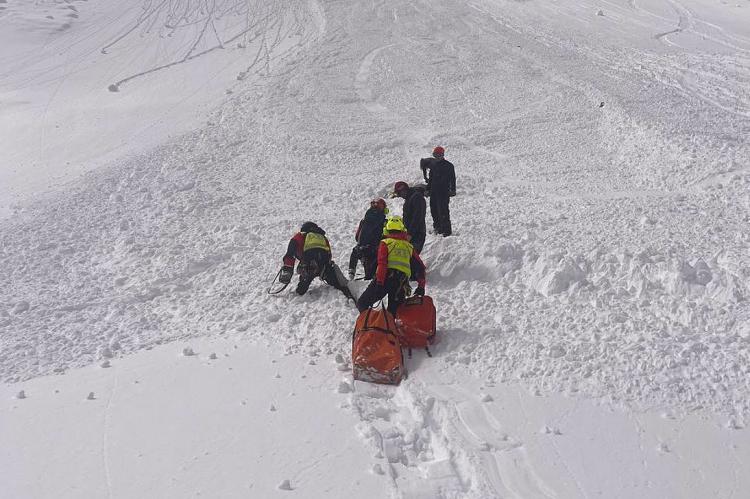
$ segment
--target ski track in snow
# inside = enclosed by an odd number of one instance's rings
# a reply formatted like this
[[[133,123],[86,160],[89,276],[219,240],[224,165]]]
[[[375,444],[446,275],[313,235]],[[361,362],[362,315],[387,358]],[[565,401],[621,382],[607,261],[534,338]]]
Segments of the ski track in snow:
[[[111,390],[109,394],[106,406],[104,410],[104,416],[102,432],[102,460],[108,497],[114,497],[113,493],[112,478],[110,467],[109,447],[110,417],[110,413],[113,401],[115,397],[117,389],[118,379],[117,375],[115,375]]]
[[[432,359],[411,359],[409,379],[398,389],[356,384],[347,404],[360,418],[359,434],[384,460],[394,497],[556,497],[526,458],[524,445],[477,401],[449,386],[420,378],[420,363],[429,362],[444,370],[462,369],[493,383],[518,383],[534,392],[598,398],[638,409],[666,407],[680,414],[705,409],[741,428],[750,414],[750,336],[748,224],[750,220],[750,40],[701,19],[677,1],[663,2],[655,14],[642,2],[604,2],[604,16],[596,16],[598,3],[412,3],[295,2],[242,3],[257,24],[242,24],[228,41],[258,45],[236,82],[235,91],[202,127],[161,147],[90,174],[47,202],[17,205],[12,216],[0,225],[0,350],[0,379],[11,383],[92,363],[108,352],[122,355],[169,341],[203,335],[232,335],[277,342],[290,352],[347,357],[355,312],[339,293],[316,282],[305,297],[264,293],[290,237],[304,220],[313,219],[328,231],[339,265],[347,260],[356,224],[372,196],[385,196],[395,180],[419,181],[418,159],[441,142],[458,169],[458,196],[451,202],[456,238],[428,238],[423,255],[429,268],[428,292],[436,299],[441,340]],[[112,81],[118,86],[137,85],[141,77],[220,49],[214,9],[176,18],[206,26],[178,58]],[[143,11],[142,23],[175,16],[169,11]],[[111,496],[105,416],[102,453]],[[112,50],[128,41],[126,33],[103,49]]]

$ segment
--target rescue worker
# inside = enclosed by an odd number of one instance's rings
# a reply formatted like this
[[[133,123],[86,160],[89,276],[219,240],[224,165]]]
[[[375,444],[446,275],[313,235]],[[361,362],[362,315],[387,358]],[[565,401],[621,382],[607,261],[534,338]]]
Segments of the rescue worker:
[[[377,265],[376,258],[378,246],[382,238],[388,210],[385,200],[381,198],[377,198],[370,201],[370,207],[366,212],[363,219],[359,222],[355,237],[357,244],[352,250],[349,262],[349,267],[348,271],[349,279],[354,279],[358,262],[361,259],[365,274],[363,279],[368,280],[373,278]]]
[[[347,282],[338,266],[332,261],[330,244],[325,235],[325,231],[316,224],[309,221],[302,224],[300,230],[289,242],[287,251],[283,258],[283,265],[279,277],[279,281],[284,284],[289,284],[293,274],[295,259],[300,261],[298,266],[299,280],[296,290],[297,295],[304,295],[315,278],[319,277],[328,284],[341,291],[348,298],[355,300],[347,286]]]
[[[450,197],[456,196],[456,182],[454,165],[444,158],[445,149],[441,146],[437,146],[433,149],[432,158],[422,158],[419,163],[430,192],[430,207],[435,233],[445,236],[451,235],[452,231],[449,208]]]
[[[379,244],[377,256],[377,268],[375,278],[368,286],[357,301],[357,307],[360,312],[367,309],[387,295],[388,299],[388,311],[395,315],[398,305],[405,300],[409,286],[408,282],[412,272],[412,268],[416,269],[417,287],[413,294],[423,296],[425,292],[425,266],[409,241],[403,221],[400,217],[392,217],[386,222],[387,237]]]
[[[406,182],[400,181],[395,183],[394,187],[394,191],[397,196],[404,199],[403,212],[403,222],[410,237],[410,241],[417,253],[420,254],[424,246],[426,235],[426,203],[422,191],[417,189],[411,188]]]

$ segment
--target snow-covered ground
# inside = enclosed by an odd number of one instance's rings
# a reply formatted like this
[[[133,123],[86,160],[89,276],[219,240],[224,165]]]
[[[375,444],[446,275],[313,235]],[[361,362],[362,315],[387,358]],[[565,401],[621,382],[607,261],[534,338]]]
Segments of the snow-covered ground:
[[[742,497],[750,485],[750,305],[750,1],[699,0],[346,2],[325,0],[136,2],[0,0],[0,380],[0,473],[11,497],[266,497],[295,493],[303,497]],[[347,260],[356,225],[371,197],[386,195],[395,180],[418,181],[418,159],[438,143],[457,168],[458,194],[452,202],[455,238],[428,237],[423,256],[429,268],[427,289],[437,303],[440,341],[431,360],[418,353],[409,362],[410,378],[398,388],[352,383],[347,367],[355,310],[336,291],[316,284],[306,296],[265,294],[289,238],[305,219],[327,229],[339,264]],[[179,355],[188,346],[199,355]],[[277,487],[288,479],[292,492]]]

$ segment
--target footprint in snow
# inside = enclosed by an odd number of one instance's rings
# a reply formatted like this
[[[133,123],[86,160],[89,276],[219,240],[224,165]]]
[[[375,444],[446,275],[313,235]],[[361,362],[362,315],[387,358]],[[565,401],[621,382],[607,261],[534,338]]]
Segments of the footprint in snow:
[[[274,313],[275,314],[271,314],[266,318],[267,322],[272,323],[278,322],[282,317],[280,314]]]
[[[18,314],[23,313],[29,310],[30,306],[29,302],[25,301],[20,301],[14,306],[13,311],[14,314]]]
[[[278,485],[278,489],[281,490],[286,490],[290,491],[294,489],[292,487],[290,481],[291,480],[285,479]]]
[[[745,426],[743,422],[736,418],[732,418],[727,422],[726,426],[728,429],[739,430],[744,428]]]
[[[540,432],[541,433],[551,435],[562,435],[562,433],[559,429],[554,427],[544,426]]]
[[[192,348],[190,347],[184,347],[182,351],[182,355],[187,357],[190,356],[194,356],[195,354]]]
[[[26,395],[24,390],[22,390],[18,392],[15,398],[21,400],[26,398]]]

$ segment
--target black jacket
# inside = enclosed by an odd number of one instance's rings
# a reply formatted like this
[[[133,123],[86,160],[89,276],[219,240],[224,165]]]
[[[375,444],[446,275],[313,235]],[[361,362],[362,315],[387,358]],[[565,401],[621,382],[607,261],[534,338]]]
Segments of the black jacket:
[[[375,208],[369,208],[366,212],[364,217],[360,222],[356,235],[356,239],[359,246],[369,246],[376,249],[383,235],[383,229],[386,219],[384,212]]]
[[[403,208],[403,220],[409,234],[413,236],[422,234],[426,234],[426,226],[425,222],[426,210],[426,202],[422,192],[411,187],[407,193]]]
[[[424,177],[428,184],[430,189],[430,195],[432,196],[436,193],[439,195],[444,195],[456,191],[456,182],[454,165],[443,158],[434,158],[422,158],[420,162],[420,168],[422,169]]]

